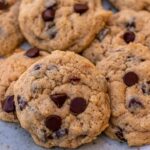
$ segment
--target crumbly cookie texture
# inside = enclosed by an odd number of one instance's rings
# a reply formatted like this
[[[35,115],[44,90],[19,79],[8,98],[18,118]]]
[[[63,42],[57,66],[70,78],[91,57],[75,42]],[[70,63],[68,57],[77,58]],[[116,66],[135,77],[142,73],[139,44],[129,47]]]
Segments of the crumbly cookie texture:
[[[17,122],[17,119],[15,111],[14,98],[14,94],[13,90],[14,84],[16,81],[25,70],[32,64],[38,60],[42,58],[48,54],[45,52],[38,52],[38,50],[36,49],[32,49],[26,52],[18,52],[1,61],[0,68],[0,119],[5,121],[12,122]]]
[[[66,50],[74,51],[78,53],[87,47],[92,41],[101,28],[103,27],[111,14],[112,13],[104,11],[100,5],[100,1],[98,0],[60,0],[23,0],[20,11],[19,20],[22,31],[27,40],[33,45],[41,49],[44,49],[50,51],[58,49],[62,50]]]
[[[150,11],[150,1],[148,0],[110,0],[111,3],[117,8],[121,10],[123,9],[127,9],[140,10],[146,10]]]
[[[19,11],[20,1],[18,0],[1,0],[0,3],[0,56],[8,55],[12,53],[16,48],[23,40],[23,37],[19,28],[18,15]]]
[[[88,143],[94,140],[108,125],[109,116],[110,116],[109,100],[107,92],[107,84],[103,76],[97,70],[95,66],[90,62],[86,59],[72,52],[54,51],[51,55],[39,61],[30,67],[19,79],[15,85],[15,99],[16,109],[17,115],[22,127],[26,129],[32,136],[35,142],[39,145],[48,148],[56,146],[60,147],[69,148],[75,148],[83,144]]]
[[[123,10],[113,15],[112,16],[107,23],[107,26],[102,29],[97,36],[95,40],[96,41],[93,41],[92,45],[83,52],[83,56],[95,63],[98,61],[102,60],[103,57],[108,56],[111,52],[116,51],[117,51],[121,48],[118,48],[123,45],[127,45],[130,43],[140,43],[150,48],[150,32],[149,28],[150,24],[150,13],[146,11],[143,11],[137,12],[133,10]]]
[[[150,144],[150,105],[149,101],[150,97],[150,70],[148,69],[150,65],[150,49],[140,44],[130,44],[127,46],[122,47],[122,51],[114,53],[107,57],[97,64],[97,67],[108,80],[110,97],[112,114],[111,115],[109,128],[106,130],[106,134],[110,137],[114,139],[120,140],[122,142],[127,142],[129,146],[138,146],[146,144]]]

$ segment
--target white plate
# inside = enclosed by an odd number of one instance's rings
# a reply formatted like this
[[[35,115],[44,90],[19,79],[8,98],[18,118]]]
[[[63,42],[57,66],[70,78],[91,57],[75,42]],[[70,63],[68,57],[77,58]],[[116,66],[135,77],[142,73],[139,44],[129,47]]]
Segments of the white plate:
[[[47,150],[34,144],[33,140],[32,139],[28,133],[22,129],[19,125],[11,123],[7,123],[0,121],[0,150]],[[124,143],[120,143],[109,139],[103,135],[102,135],[93,143],[81,147],[77,150],[150,150],[150,146],[138,147],[134,147],[130,148]],[[21,47],[25,49],[26,49],[30,46],[26,44],[23,44]],[[104,3],[106,8],[110,8],[110,7],[105,0]],[[61,150],[58,148],[54,149],[57,150]],[[113,10],[115,11],[114,8]]]

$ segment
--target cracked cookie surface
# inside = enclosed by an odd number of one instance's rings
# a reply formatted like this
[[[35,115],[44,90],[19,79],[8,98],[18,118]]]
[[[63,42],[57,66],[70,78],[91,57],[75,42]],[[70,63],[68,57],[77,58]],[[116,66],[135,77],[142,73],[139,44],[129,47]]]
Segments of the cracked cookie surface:
[[[130,44],[127,46],[122,47],[122,51],[114,53],[107,57],[97,64],[97,68],[101,71],[108,81],[110,98],[111,108],[111,112],[110,125],[106,131],[106,134],[110,137],[114,139],[120,140],[122,142],[127,142],[131,146],[138,146],[146,144],[150,144],[150,102],[149,104],[150,96],[150,72],[149,68],[150,62],[150,49],[140,44]]]
[[[42,58],[48,54],[45,52],[39,52],[38,54],[38,50],[32,50],[32,49],[26,52],[19,52],[15,53],[7,58],[0,60],[2,61],[0,65],[0,119],[5,121],[12,122],[16,122],[18,121],[16,115],[14,101],[14,95],[13,88],[15,83],[22,73],[31,65],[38,60]]]
[[[19,26],[18,17],[20,2],[19,0],[1,0],[0,3],[0,55],[2,56],[11,54],[19,44],[23,41],[23,37],[20,30]]]
[[[60,0],[23,0],[20,11],[19,20],[22,31],[28,42],[37,47],[43,49],[50,51],[58,49],[61,50],[68,50],[73,51],[79,53],[89,45],[95,37],[99,30],[104,26],[106,21],[111,13],[104,11],[100,5],[100,1],[98,0]],[[31,9],[32,11],[28,13]]]
[[[30,67],[20,78],[15,85],[15,100],[17,115],[22,127],[26,129],[32,136],[34,140],[37,144],[48,148],[56,146],[60,147],[71,148],[75,148],[83,144],[89,143],[95,139],[108,125],[109,115],[110,117],[109,101],[107,91],[107,85],[105,80],[103,76],[97,71],[95,66],[86,59],[72,52],[55,51],[50,55],[44,59],[39,61]]]
[[[109,55],[110,53],[114,51],[118,51],[120,46],[124,45],[128,45],[130,43],[140,43],[150,48],[150,32],[149,28],[150,24],[150,13],[146,11],[143,11],[137,12],[133,10],[123,10],[113,15],[110,18],[106,24],[106,25],[99,33],[96,38],[91,45],[85,50],[84,50],[82,55],[90,60],[94,63],[101,61],[104,57]]]

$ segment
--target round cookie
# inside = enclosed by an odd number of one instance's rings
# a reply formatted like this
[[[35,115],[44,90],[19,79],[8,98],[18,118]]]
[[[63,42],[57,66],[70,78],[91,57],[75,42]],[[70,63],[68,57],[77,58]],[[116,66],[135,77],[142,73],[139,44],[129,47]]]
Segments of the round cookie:
[[[22,42],[23,38],[23,37],[19,28],[18,15],[19,11],[20,1],[18,0],[1,0],[0,3],[0,56],[8,55],[12,53],[18,45]]]
[[[19,20],[22,31],[28,42],[37,47],[43,49],[50,51],[58,49],[62,50],[66,50],[74,51],[78,53],[87,47],[92,41],[95,37],[99,30],[104,26],[106,21],[111,13],[104,11],[100,5],[100,1],[98,0],[60,0],[23,0],[21,6]]]
[[[128,46],[124,46],[120,52],[115,52],[101,61],[97,63],[97,67],[102,73],[108,81],[110,97],[111,109],[110,127],[106,130],[106,134],[113,139],[118,140],[122,142],[127,142],[129,146],[138,146],[146,144],[150,144],[150,102],[149,104],[150,98],[150,72],[149,68],[150,64],[150,49],[140,44],[129,44]]]
[[[104,78],[97,70],[95,66],[86,59],[72,52],[54,51],[51,55],[39,61],[30,67],[20,78],[15,85],[15,98],[16,110],[18,118],[22,127],[28,131],[32,136],[35,142],[39,145],[48,148],[57,146],[67,148],[75,148],[83,144],[88,143],[94,140],[108,125],[109,115],[110,117],[109,101],[107,91],[107,84]]]
[[[128,44],[133,42],[136,43],[140,43],[150,48],[150,32],[149,28],[150,24],[150,13],[146,11],[143,11],[137,12],[133,10],[123,10],[111,16],[107,24],[99,33],[96,38],[91,45],[91,46],[84,51],[82,55],[90,60],[95,63],[98,61],[99,61],[104,57],[110,54],[110,52],[112,52],[120,49],[118,48],[123,45],[128,45]]]
[[[32,64],[38,60],[42,58],[48,54],[45,52],[39,52],[39,50],[34,48],[35,49],[30,49],[29,51],[25,52],[19,52],[15,53],[2,61],[0,65],[0,119],[5,121],[12,122],[17,122],[17,119],[15,111],[14,100],[14,95],[13,88],[16,81],[25,70]]]
[[[150,0],[110,0],[110,1],[114,6],[120,10],[125,9],[141,10],[146,10],[150,11]]]

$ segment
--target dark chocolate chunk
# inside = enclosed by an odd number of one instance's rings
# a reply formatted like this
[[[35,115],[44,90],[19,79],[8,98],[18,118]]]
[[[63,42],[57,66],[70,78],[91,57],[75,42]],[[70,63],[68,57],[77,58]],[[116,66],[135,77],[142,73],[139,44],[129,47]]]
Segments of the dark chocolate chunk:
[[[78,77],[71,77],[69,82],[73,83],[71,84],[75,84],[79,82],[80,82],[81,79]]]
[[[134,41],[135,39],[135,33],[131,31],[128,31],[124,33],[123,38],[124,40],[127,44]]]
[[[0,0],[0,10],[3,10],[7,8],[8,6],[8,5],[5,0]]]
[[[58,93],[56,94],[50,95],[51,100],[56,104],[58,108],[61,108],[65,102],[68,97],[66,93]]]
[[[86,12],[89,8],[87,4],[82,4],[78,3],[74,5],[74,10],[77,14],[78,13],[82,14]]]
[[[123,142],[127,142],[127,141],[124,137],[123,130],[120,128],[117,129],[119,130],[115,133],[119,140]]]
[[[49,21],[53,21],[55,17],[55,12],[56,10],[52,8],[54,7],[52,7],[47,9],[42,13],[42,17],[45,22]]]
[[[62,121],[61,117],[60,117],[56,115],[52,115],[48,117],[47,117],[45,121],[45,124],[48,129],[54,132],[60,129],[61,127]]]
[[[144,108],[144,107],[141,101],[140,101],[136,98],[132,98],[129,102],[128,107],[130,110],[130,111],[134,112],[138,109]]]
[[[31,58],[33,58],[39,56],[40,49],[34,47],[34,48],[29,49],[25,54],[27,56]]]
[[[78,115],[84,112],[87,106],[86,101],[84,98],[81,97],[78,97],[74,98],[71,102],[70,106],[70,110],[74,115]]]
[[[5,100],[4,101],[3,106],[3,110],[8,113],[15,112],[15,108],[14,99],[14,95],[10,95],[12,96],[7,96]]]
[[[129,72],[125,74],[123,78],[124,83],[128,86],[130,87],[131,86],[136,85],[134,84],[138,83],[139,79],[138,75],[136,73],[132,72]]]

